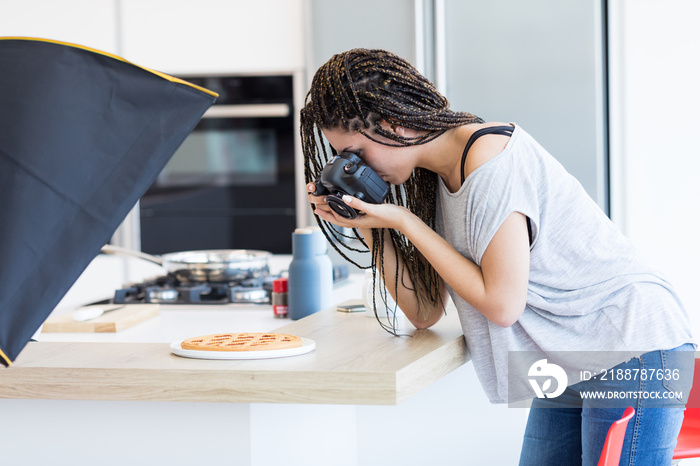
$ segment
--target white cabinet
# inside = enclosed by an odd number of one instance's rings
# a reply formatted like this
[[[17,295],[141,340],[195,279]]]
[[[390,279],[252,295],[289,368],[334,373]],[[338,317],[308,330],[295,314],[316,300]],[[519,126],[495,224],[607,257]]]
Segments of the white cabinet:
[[[36,37],[75,43],[118,55],[142,66],[177,75],[199,74],[290,73],[304,69],[304,0],[187,0],[24,0],[20,1],[0,0],[0,36]]]
[[[118,53],[117,10],[117,0],[63,0],[59,1],[31,0],[14,1],[0,0],[0,36],[14,36],[43,38],[79,44],[110,53]]]
[[[197,2],[165,0],[122,0],[120,4],[121,12],[121,53],[127,59],[137,64],[176,75],[241,73],[290,72],[303,68],[303,0],[201,0]]]

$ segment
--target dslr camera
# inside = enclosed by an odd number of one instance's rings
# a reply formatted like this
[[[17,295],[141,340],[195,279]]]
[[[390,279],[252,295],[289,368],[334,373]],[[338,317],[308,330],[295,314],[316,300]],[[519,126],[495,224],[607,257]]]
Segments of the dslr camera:
[[[330,160],[324,167],[314,182],[316,190],[312,193],[316,196],[326,195],[325,200],[331,209],[339,215],[348,219],[355,219],[359,213],[342,201],[342,196],[346,194],[357,198],[365,202],[376,204],[382,203],[389,193],[390,186],[368,166],[364,164],[359,156],[351,152],[342,152]]]

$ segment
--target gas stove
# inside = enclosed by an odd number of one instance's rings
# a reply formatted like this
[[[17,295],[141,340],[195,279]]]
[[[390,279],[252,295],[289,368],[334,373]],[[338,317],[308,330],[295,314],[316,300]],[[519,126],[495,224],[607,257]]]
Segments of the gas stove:
[[[268,276],[225,283],[211,282],[185,282],[178,280],[172,273],[165,276],[153,278],[140,283],[129,284],[120,289],[116,290],[112,302],[116,304],[131,304],[148,303],[171,304],[225,304],[234,303],[257,304],[271,304],[272,282],[280,276]]]

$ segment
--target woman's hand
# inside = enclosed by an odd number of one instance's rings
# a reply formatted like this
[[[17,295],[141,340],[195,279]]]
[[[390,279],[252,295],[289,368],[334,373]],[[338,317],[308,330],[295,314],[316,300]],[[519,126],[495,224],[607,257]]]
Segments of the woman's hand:
[[[370,229],[374,228],[381,229],[385,246],[382,257],[377,260],[383,265],[378,266],[378,271],[383,274],[383,279],[387,286],[387,290],[398,304],[406,317],[418,328],[428,328],[440,319],[443,313],[441,305],[435,305],[431,307],[426,303],[419,304],[411,279],[408,275],[406,267],[400,266],[387,229],[394,229],[400,231],[411,224],[425,224],[407,209],[391,204],[371,204],[363,202],[354,197],[344,196],[343,201],[349,206],[362,212],[354,220],[347,219],[335,213],[325,201],[325,195],[316,197],[312,194],[315,189],[314,183],[309,183],[307,187],[309,201],[315,205],[314,213],[323,219],[341,227],[357,228],[372,252],[373,248],[373,236]],[[448,300],[447,290],[441,282],[441,294],[444,303]],[[402,276],[397,279],[399,272]]]
[[[378,228],[390,228],[401,231],[406,219],[414,215],[407,209],[403,207],[390,204],[372,204],[364,202],[354,197],[346,195],[342,197],[343,202],[357,211],[359,211],[359,215],[354,219],[348,219],[339,215],[330,208],[325,200],[326,195],[320,196],[315,196],[312,194],[315,189],[314,183],[310,183],[306,186],[309,193],[309,201],[315,205],[314,213],[324,220],[328,221],[339,226],[343,227],[363,229]]]

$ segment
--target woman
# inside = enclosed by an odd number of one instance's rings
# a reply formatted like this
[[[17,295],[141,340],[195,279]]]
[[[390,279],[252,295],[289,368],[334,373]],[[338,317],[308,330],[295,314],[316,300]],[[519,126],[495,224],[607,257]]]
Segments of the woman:
[[[516,124],[487,123],[472,114],[451,111],[445,98],[407,62],[387,51],[356,49],[334,56],[316,72],[301,115],[301,133],[310,201],[323,229],[336,237],[336,226],[354,228],[372,253],[372,265],[403,312],[416,328],[429,328],[444,315],[444,305],[450,297],[457,308],[472,362],[486,393],[494,404],[533,399],[521,455],[521,464],[597,464],[608,428],[630,404],[637,410],[625,441],[621,464],[669,464],[692,380],[694,347],[688,317],[671,286],[649,266],[564,168]],[[345,195],[343,201],[363,214],[350,221],[330,209],[323,196],[315,196],[313,181],[330,157],[322,138],[329,142],[332,153],[353,152],[394,188],[387,203],[376,205]],[[585,392],[616,391],[615,399],[583,399]],[[558,387],[538,376],[554,374]],[[656,381],[649,374],[670,373]]]

